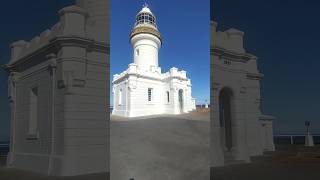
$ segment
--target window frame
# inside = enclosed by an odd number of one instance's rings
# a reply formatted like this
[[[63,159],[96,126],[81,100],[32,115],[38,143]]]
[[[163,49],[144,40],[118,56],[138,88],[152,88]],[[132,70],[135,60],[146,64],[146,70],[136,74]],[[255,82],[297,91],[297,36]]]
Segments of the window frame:
[[[123,99],[122,94],[122,88],[120,88],[118,92],[118,106],[121,106],[122,104],[122,97]]]
[[[39,88],[36,84],[35,86],[32,86],[29,91],[29,116],[27,128],[27,140],[35,140],[39,138]]]
[[[153,102],[153,88],[148,88],[147,94],[147,98],[148,102]]]

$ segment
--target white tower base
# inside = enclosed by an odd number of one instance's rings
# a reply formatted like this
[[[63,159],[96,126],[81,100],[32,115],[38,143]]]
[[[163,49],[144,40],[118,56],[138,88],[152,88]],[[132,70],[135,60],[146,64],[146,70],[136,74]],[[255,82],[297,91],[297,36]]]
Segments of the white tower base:
[[[305,146],[309,147],[313,147],[314,146],[313,137],[309,132],[308,132],[305,137]]]

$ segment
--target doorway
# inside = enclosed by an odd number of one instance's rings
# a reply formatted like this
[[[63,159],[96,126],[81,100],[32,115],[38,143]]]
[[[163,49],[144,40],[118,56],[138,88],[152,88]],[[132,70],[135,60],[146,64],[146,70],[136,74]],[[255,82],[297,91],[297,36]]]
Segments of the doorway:
[[[225,150],[225,151],[230,152],[233,146],[232,131],[232,105],[231,107],[232,101],[232,92],[229,88],[225,88],[221,90],[219,97],[219,116],[221,131],[222,140],[222,144]]]
[[[179,103],[180,113],[181,113],[185,112],[183,111],[184,107],[183,102],[184,104],[183,99],[183,91],[181,88],[178,93],[178,97]]]

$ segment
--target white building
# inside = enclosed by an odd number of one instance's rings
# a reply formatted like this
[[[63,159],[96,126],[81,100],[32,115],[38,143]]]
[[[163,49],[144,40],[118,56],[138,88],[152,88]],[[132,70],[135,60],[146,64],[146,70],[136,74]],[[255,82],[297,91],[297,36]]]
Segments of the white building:
[[[225,31],[217,31],[217,22],[211,22],[211,100],[212,104],[211,108],[211,167],[220,166],[235,162],[250,162],[250,156],[262,155],[264,151],[274,151],[272,124],[273,117],[269,116],[263,115],[260,109],[261,98],[260,95],[260,81],[263,77],[257,67],[257,57],[247,52],[244,46],[243,38],[244,32],[231,28]]]
[[[77,0],[75,5],[66,7],[59,11],[60,19],[54,26],[44,31],[30,41],[19,40],[11,45],[11,59],[4,67],[9,73],[9,79],[8,83],[9,91],[8,95],[11,108],[11,124],[10,149],[7,160],[8,167],[20,168],[45,174],[66,176],[109,171],[109,114],[106,110],[109,102],[108,96],[109,88],[108,77],[109,71],[109,0]]]
[[[113,87],[113,110],[112,114],[121,116],[132,117],[143,116],[157,114],[177,114],[186,113],[195,109],[195,100],[191,95],[191,81],[187,78],[186,71],[180,71],[176,68],[171,68],[167,73],[162,73],[158,63],[158,52],[161,46],[161,37],[156,24],[156,18],[146,5],[136,16],[136,22],[130,36],[130,40],[133,48],[133,56],[134,62],[128,65],[128,69],[120,74],[115,74],[112,81]]]

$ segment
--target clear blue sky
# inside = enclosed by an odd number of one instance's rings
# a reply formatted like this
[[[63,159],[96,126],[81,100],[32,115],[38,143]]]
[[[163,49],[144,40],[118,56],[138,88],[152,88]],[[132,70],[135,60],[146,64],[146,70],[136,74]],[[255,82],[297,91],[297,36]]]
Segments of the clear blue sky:
[[[311,121],[312,129],[313,133],[320,133],[320,70],[319,46],[320,38],[320,25],[319,21],[320,13],[320,1],[310,0],[261,0],[257,1],[249,0],[214,0],[211,13],[211,18],[214,18],[218,23],[237,28],[245,32],[245,45],[248,51],[258,56],[259,68],[265,76],[262,82],[262,95],[263,101],[262,108],[265,113],[273,115],[278,118],[274,123],[276,132],[289,133],[293,132],[300,133],[304,132],[304,121],[307,120]]]
[[[210,33],[209,29],[210,15],[209,0],[196,1],[192,0],[175,1],[169,0],[147,0],[149,7],[157,18],[157,24],[163,39],[163,44],[159,52],[159,64],[164,72],[168,71],[170,67],[176,67],[187,71],[187,76],[191,79],[192,85],[192,95],[197,99],[197,103],[203,103],[207,99],[209,102],[210,80],[210,56],[209,52],[210,44]],[[120,73],[127,69],[129,63],[133,63],[132,49],[129,40],[129,35],[135,21],[135,16],[141,9],[145,1],[141,0],[136,1],[128,0],[111,0],[111,22],[110,26],[111,30],[111,47],[110,51],[111,57],[110,75]]]

